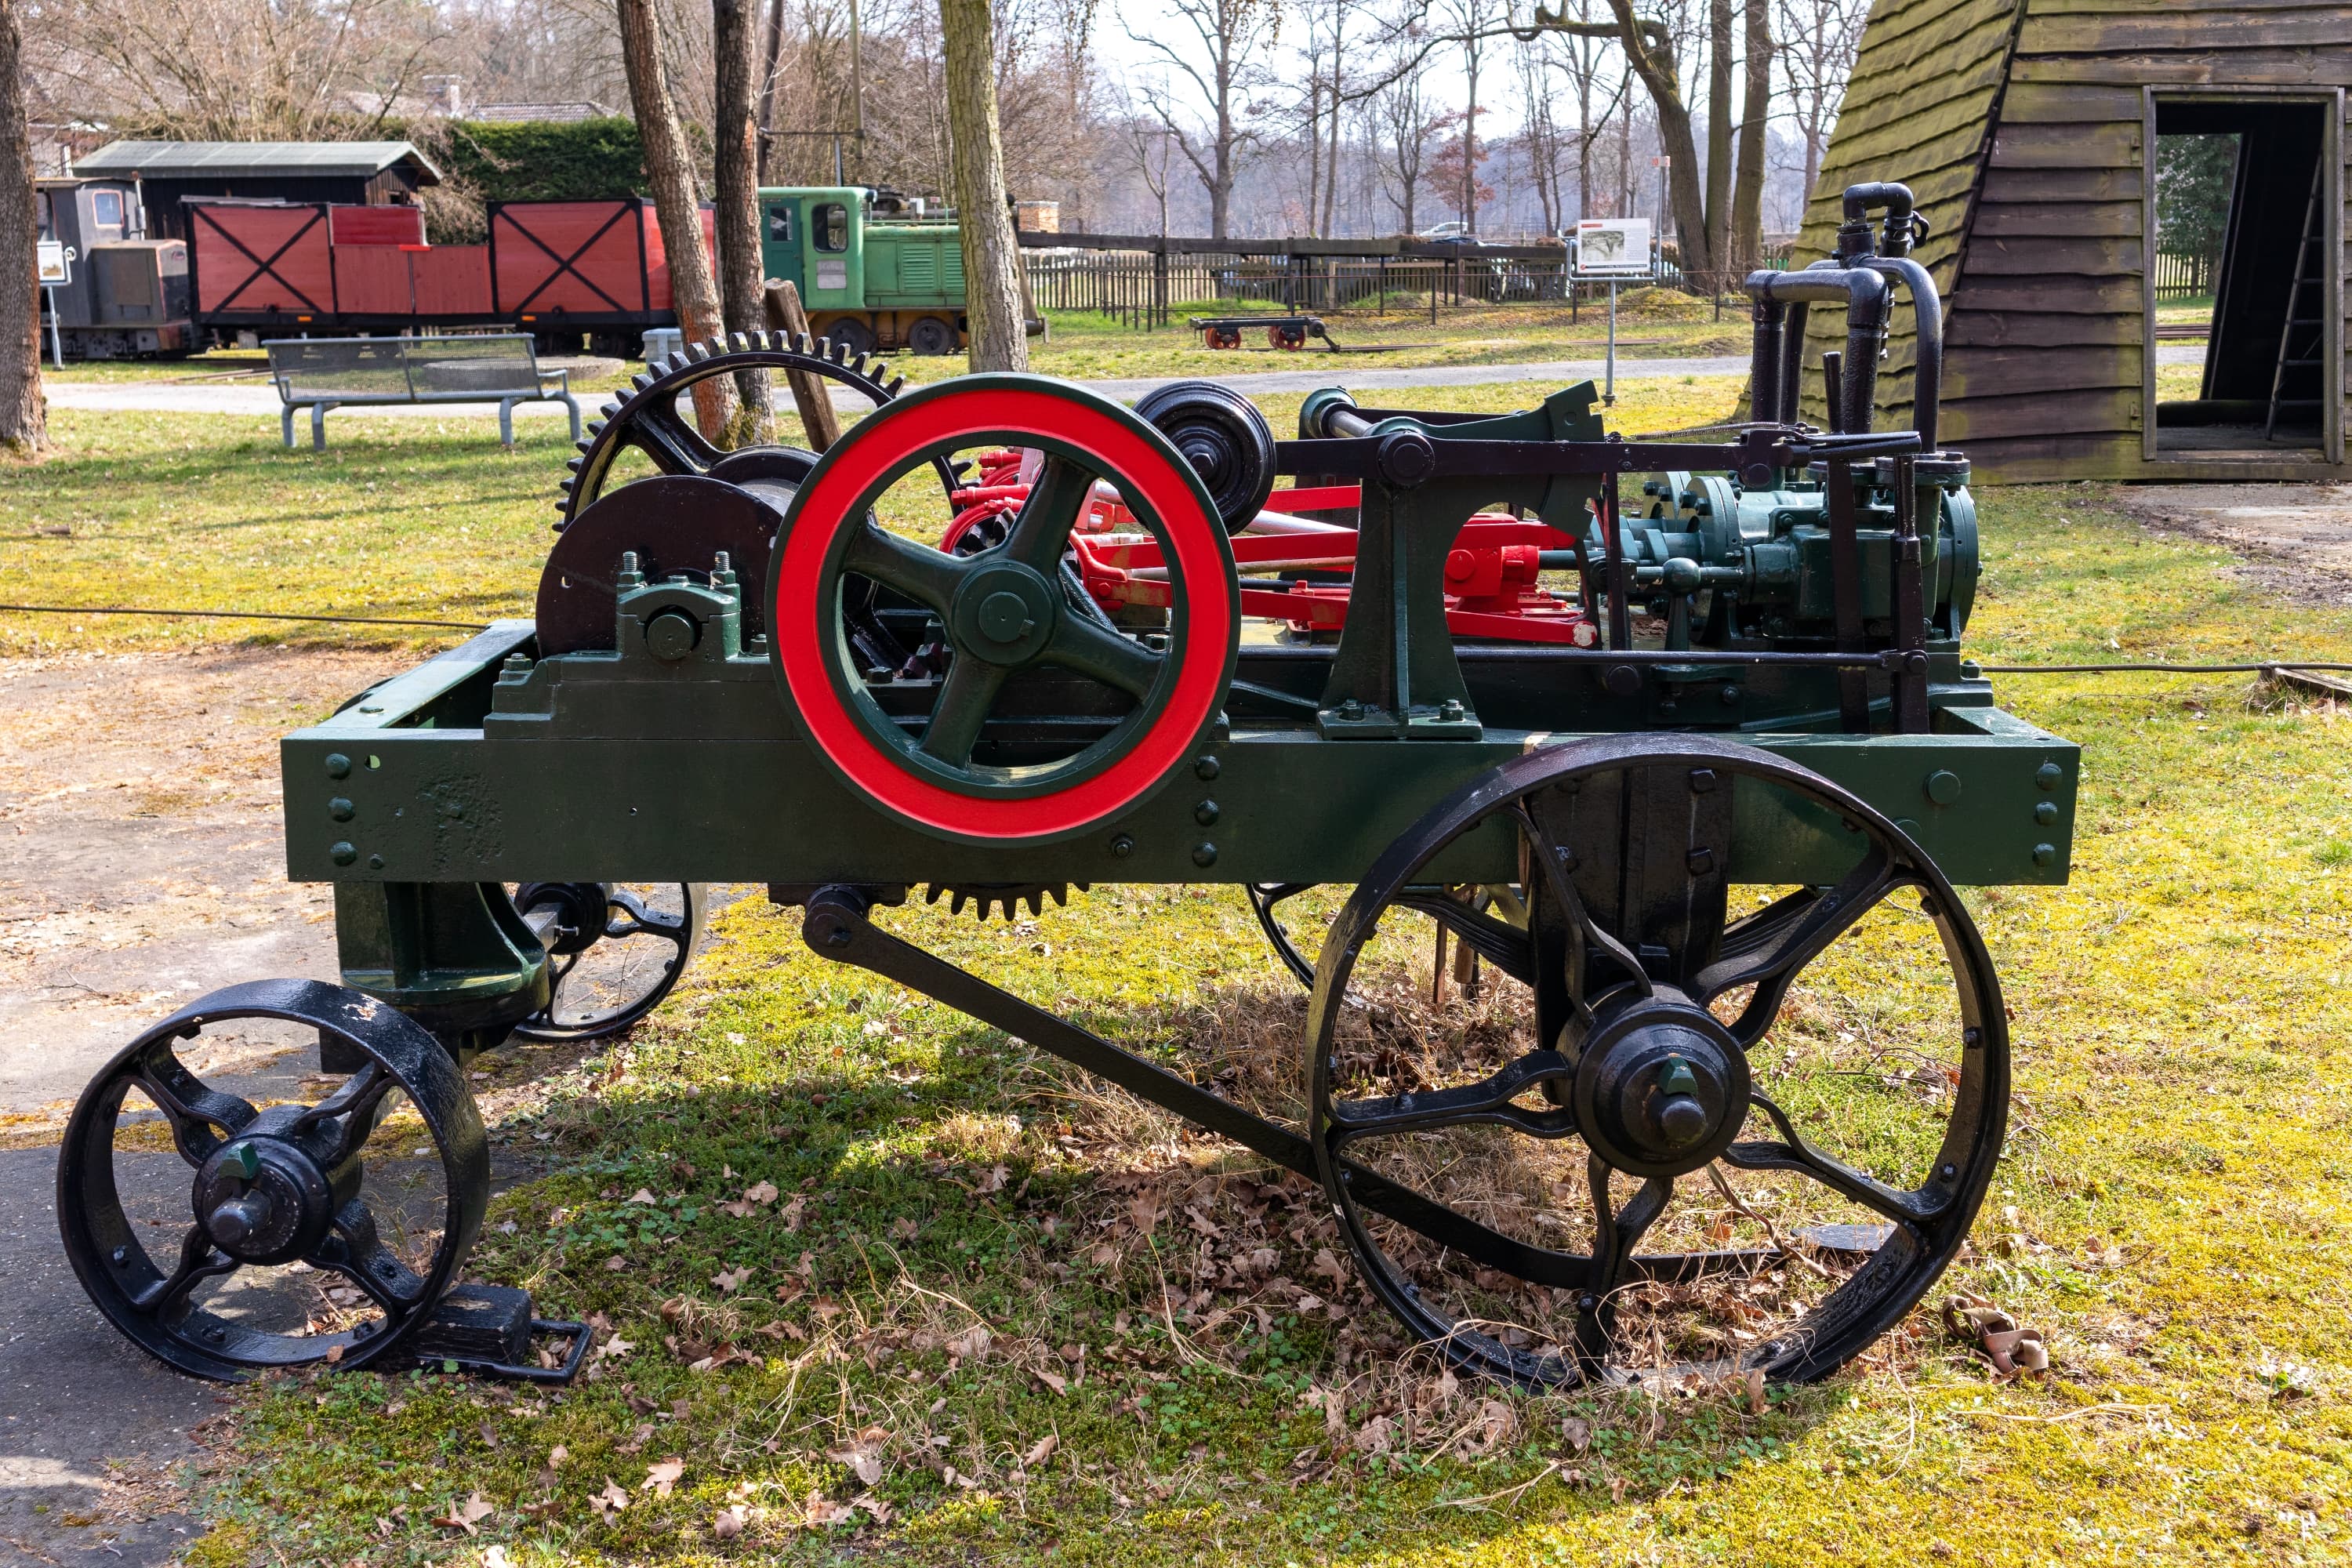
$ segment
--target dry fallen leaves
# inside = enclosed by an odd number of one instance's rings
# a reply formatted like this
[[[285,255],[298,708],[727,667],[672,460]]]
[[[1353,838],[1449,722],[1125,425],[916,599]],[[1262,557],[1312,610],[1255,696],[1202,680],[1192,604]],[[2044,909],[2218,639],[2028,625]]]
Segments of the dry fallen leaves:
[[[658,1498],[668,1498],[683,1473],[683,1459],[673,1455],[648,1466],[646,1479],[638,1485],[640,1491],[651,1488]]]
[[[716,1287],[724,1294],[731,1294],[738,1290],[751,1277],[752,1270],[747,1266],[740,1266],[731,1270],[723,1270],[710,1278],[710,1283]]]
[[[1024,1453],[1024,1469],[1034,1469],[1045,1463],[1056,1451],[1060,1440],[1057,1433],[1049,1433]]]
[[[477,1522],[493,1513],[494,1507],[482,1498],[478,1491],[475,1491],[464,1503],[453,1505],[449,1514],[435,1519],[433,1522],[446,1528],[458,1529],[469,1535],[476,1533]]]
[[[742,1505],[737,1504],[721,1510],[714,1519],[712,1526],[713,1534],[721,1541],[735,1539],[741,1534],[745,1524],[746,1511]]]
[[[831,1452],[829,1458],[848,1467],[862,1484],[870,1489],[880,1481],[884,1471],[883,1458],[889,1442],[889,1433],[880,1426],[868,1426],[858,1433],[847,1447]]]

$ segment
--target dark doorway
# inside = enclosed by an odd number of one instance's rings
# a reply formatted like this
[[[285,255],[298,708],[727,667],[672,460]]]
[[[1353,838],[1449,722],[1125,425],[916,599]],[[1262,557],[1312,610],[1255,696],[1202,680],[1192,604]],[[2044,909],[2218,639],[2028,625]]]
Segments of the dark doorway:
[[[2195,340],[2200,312],[2206,348],[2193,394],[2157,358],[2156,448],[2162,455],[2325,447],[2326,404],[2338,382],[2329,360],[2332,265],[2326,107],[2320,103],[2158,99],[2156,109],[2156,245],[2150,353]]]

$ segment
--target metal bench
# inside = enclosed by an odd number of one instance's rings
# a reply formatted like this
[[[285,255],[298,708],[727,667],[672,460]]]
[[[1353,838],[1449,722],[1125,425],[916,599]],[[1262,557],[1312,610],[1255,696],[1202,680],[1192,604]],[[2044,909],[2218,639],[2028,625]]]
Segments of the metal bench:
[[[568,371],[541,369],[529,334],[493,335],[277,340],[265,342],[275,383],[283,402],[282,431],[285,446],[294,447],[294,416],[299,406],[310,407],[314,449],[325,449],[325,415],[338,405],[497,402],[502,444],[513,446],[512,410],[521,401],[560,401],[568,407],[573,441],[581,437],[581,409],[568,388]]]

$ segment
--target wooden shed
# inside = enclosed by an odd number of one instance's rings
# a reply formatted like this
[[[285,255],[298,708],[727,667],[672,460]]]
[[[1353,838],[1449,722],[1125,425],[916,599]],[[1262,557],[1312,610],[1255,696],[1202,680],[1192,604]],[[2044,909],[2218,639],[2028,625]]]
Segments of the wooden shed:
[[[2346,413],[2345,89],[2352,84],[2352,5],[2289,0],[1876,0],[1798,249],[1797,265],[1830,253],[1844,185],[1874,179],[1909,184],[1935,229],[1916,252],[1945,293],[1948,316],[1942,442],[1967,450],[1985,481],[2343,478]],[[2166,137],[2198,138],[2221,160],[2213,188],[2229,210],[2220,220],[2218,274],[2184,285],[2182,267],[2158,261],[2158,150]],[[1907,414],[1912,353],[1908,312],[1900,310],[1878,390],[1883,419]],[[1840,313],[1814,312],[1810,351],[1837,346]],[[2206,289],[2213,304],[2188,322],[2173,296]],[[1818,382],[1807,405],[1820,416]]]
[[[121,140],[76,161],[76,174],[139,180],[150,234],[156,237],[188,238],[192,233],[185,209],[188,201],[233,199],[348,205],[417,204],[421,188],[440,183],[440,174],[415,146],[405,142],[194,142]]]

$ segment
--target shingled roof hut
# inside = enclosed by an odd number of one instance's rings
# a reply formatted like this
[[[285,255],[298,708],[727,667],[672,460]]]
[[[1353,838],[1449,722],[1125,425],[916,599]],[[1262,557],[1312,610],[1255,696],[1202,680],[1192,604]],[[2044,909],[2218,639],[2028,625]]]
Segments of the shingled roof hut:
[[[1948,309],[1941,440],[1968,452],[1984,480],[2342,478],[2346,418],[2344,95],[2352,79],[2352,5],[2268,0],[1876,0],[1797,250],[1798,265],[1831,251],[1843,186],[1874,179],[1909,184],[1935,229],[1913,254],[1934,274]],[[2158,259],[2157,147],[2171,135],[2235,138],[2221,180],[2230,191],[2203,369],[2169,367],[2160,392],[2158,344],[2195,351],[2179,326],[2159,337]],[[1901,311],[1877,389],[1882,422],[1907,417],[1912,353],[1907,311]],[[1815,311],[1808,351],[1841,346],[1842,312]],[[1821,417],[1819,380],[1811,378],[1808,417]]]

